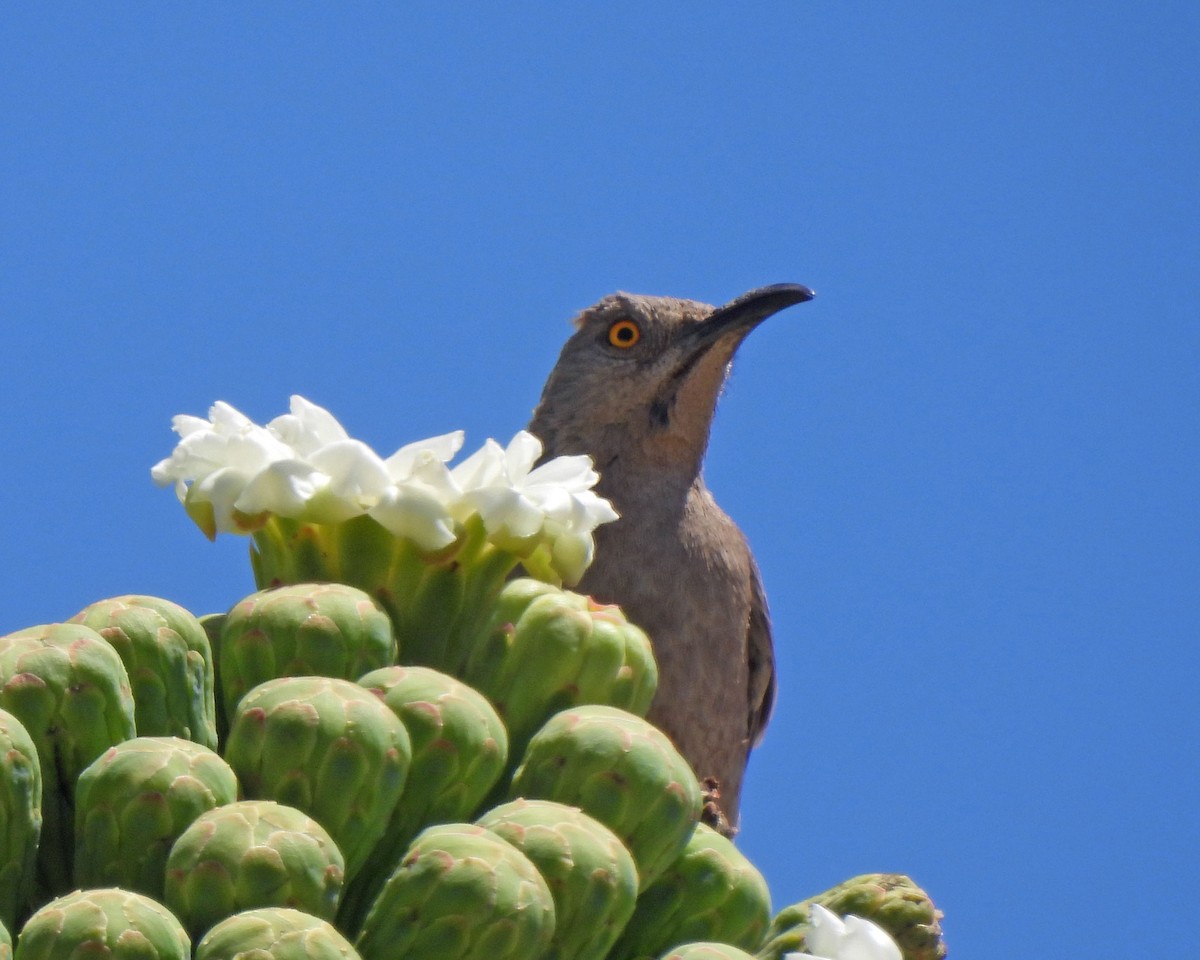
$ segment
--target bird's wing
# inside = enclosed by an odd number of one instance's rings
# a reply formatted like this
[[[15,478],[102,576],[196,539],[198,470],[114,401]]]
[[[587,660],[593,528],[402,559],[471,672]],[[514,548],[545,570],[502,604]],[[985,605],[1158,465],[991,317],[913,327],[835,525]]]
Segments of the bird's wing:
[[[747,639],[749,714],[748,732],[751,745],[756,747],[761,740],[773,709],[776,693],[775,662],[771,627],[765,592],[757,565],[751,560],[751,604]]]

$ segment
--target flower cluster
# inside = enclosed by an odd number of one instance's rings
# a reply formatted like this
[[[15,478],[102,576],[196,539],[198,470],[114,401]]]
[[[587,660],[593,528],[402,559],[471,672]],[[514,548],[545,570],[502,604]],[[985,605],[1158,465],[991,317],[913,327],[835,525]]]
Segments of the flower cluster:
[[[174,417],[173,428],[181,439],[170,456],[151,468],[152,478],[161,486],[173,485],[190,516],[211,539],[219,532],[253,533],[274,516],[332,525],[366,515],[396,536],[411,541],[423,551],[436,552],[454,544],[467,520],[478,516],[490,540],[518,554],[545,546],[564,581],[575,582],[592,559],[594,528],[618,517],[611,504],[591,490],[599,478],[587,456],[561,456],[535,467],[543,449],[539,440],[523,430],[504,448],[493,439],[453,468],[448,464],[463,445],[462,431],[409,443],[385,459],[361,441],[349,437],[342,425],[326,410],[298,396],[291,397],[290,411],[262,427],[223,401],[213,404],[207,420],[185,414]]]
[[[854,915],[847,915],[844,919],[821,905],[813,903],[811,907],[811,926],[806,939],[806,949],[811,952],[786,954],[784,960],[901,960],[901,951],[889,934],[874,922]]]

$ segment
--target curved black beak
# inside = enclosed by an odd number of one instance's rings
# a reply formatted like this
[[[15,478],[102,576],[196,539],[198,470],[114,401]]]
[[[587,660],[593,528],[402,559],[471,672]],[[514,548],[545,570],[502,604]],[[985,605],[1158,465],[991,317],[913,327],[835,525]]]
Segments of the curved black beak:
[[[693,356],[701,354],[718,341],[733,333],[739,341],[763,320],[788,307],[811,300],[815,294],[811,289],[803,285],[782,283],[766,286],[753,290],[719,307],[706,320],[688,330],[688,353]]]
[[[716,309],[706,322],[705,326],[713,324],[728,328],[741,326],[752,327],[774,314],[790,306],[812,300],[815,293],[809,288],[799,284],[788,284],[784,283],[762,287],[751,291]]]
[[[650,409],[653,420],[662,425],[667,425],[677,393],[703,358],[719,343],[729,343],[730,351],[725,356],[726,361],[751,331],[764,320],[787,307],[813,299],[814,293],[809,287],[797,284],[776,284],[755,289],[716,309],[705,319],[686,328],[673,345],[672,356],[677,365],[666,379]],[[719,383],[714,388],[713,404]]]

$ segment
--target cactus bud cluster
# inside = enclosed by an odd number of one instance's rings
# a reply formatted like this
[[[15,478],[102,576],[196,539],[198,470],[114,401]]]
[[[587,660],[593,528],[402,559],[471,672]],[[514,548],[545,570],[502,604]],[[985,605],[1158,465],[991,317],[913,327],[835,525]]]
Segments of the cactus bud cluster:
[[[359,589],[330,582],[262,589],[221,614],[197,618],[169,601],[131,595],[91,604],[69,621],[0,636],[0,960],[55,960],[102,954],[124,960],[185,960],[236,960],[748,960],[775,960],[806,945],[813,903],[873,918],[904,946],[904,960],[938,960],[945,953],[932,903],[905,878],[862,877],[771,917],[766,881],[729,840],[701,823],[702,787],[671,741],[643,718],[657,683],[651,641],[616,609],[539,581],[512,579],[469,615],[487,629],[455,633],[457,676],[426,665],[448,651],[445,624],[409,620],[398,646],[391,608]],[[442,609],[428,594],[439,577],[419,577],[414,611]],[[467,603],[460,580],[449,579],[454,604]],[[422,635],[441,653],[423,656]],[[17,934],[13,952],[3,929]]]

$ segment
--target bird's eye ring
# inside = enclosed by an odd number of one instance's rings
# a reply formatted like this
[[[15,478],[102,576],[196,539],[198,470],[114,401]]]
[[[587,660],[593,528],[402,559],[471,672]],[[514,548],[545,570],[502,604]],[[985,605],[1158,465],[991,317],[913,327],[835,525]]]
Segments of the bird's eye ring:
[[[612,346],[624,349],[634,346],[641,339],[641,332],[637,323],[629,319],[622,319],[613,323],[609,328],[607,337],[609,342]]]

